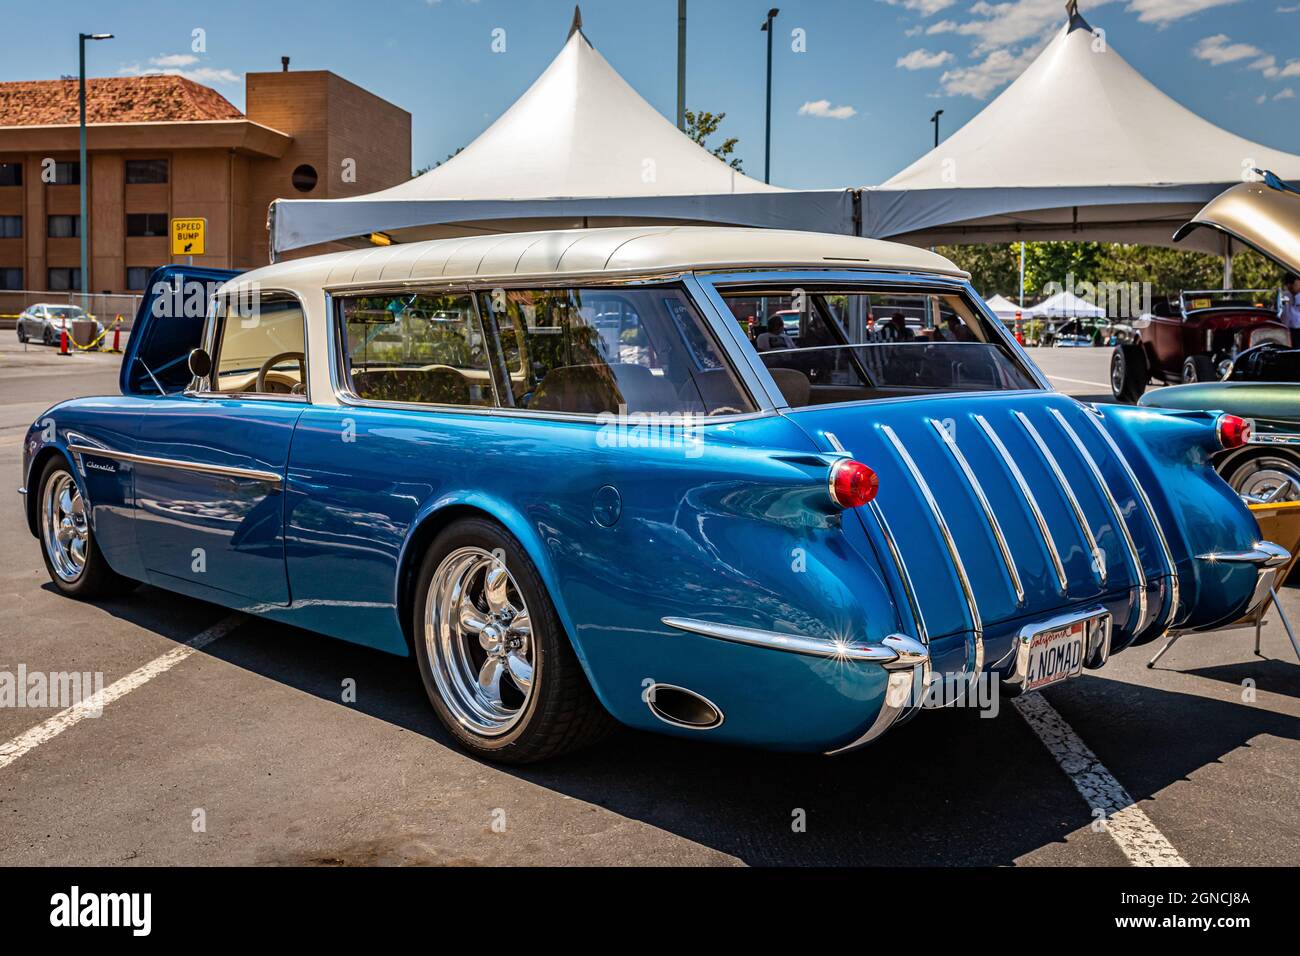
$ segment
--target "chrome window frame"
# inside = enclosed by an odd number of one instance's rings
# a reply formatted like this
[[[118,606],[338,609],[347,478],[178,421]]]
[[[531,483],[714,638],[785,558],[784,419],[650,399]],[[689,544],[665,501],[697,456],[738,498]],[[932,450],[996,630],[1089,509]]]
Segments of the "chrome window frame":
[[[696,273],[702,290],[719,316],[724,316],[734,329],[733,340],[767,393],[774,408],[783,412],[811,406],[791,406],[779,389],[753,345],[741,332],[721,292],[772,283],[780,284],[797,283],[832,285],[840,283],[914,286],[917,290],[962,294],[990,326],[999,340],[1022,365],[1030,380],[1037,385],[1037,389],[1012,389],[993,391],[937,391],[888,398],[845,401],[814,406],[819,409],[830,409],[862,404],[985,394],[1013,394],[1017,392],[1056,391],[1002,322],[993,313],[968,280],[938,274],[864,268],[860,269],[786,270],[763,267],[752,270],[707,272]]]
[[[509,291],[579,288],[629,288],[680,285],[699,314],[724,359],[728,361],[754,410],[737,414],[689,417],[684,413],[666,413],[661,417],[666,426],[691,424],[692,428],[726,424],[773,416],[775,412],[756,377],[738,360],[720,317],[701,297],[701,288],[691,272],[676,272],[612,277],[605,273],[578,273],[557,275],[445,281],[427,280],[370,281],[327,285],[323,288],[326,314],[326,334],[331,393],[340,405],[445,414],[605,425],[607,421],[600,416],[611,413],[571,413],[502,406],[498,393],[493,407],[404,402],[362,398],[350,390],[345,371],[345,344],[342,338],[340,301],[345,297],[408,293],[469,294],[474,301],[481,328],[486,332],[478,302],[481,293],[502,289]]]
[[[229,399],[267,401],[287,401],[297,404],[311,404],[311,387],[310,370],[312,350],[311,321],[303,297],[296,291],[280,286],[263,289],[259,286],[255,291],[259,298],[266,295],[284,295],[290,297],[298,304],[303,324],[303,360],[304,390],[301,394],[286,393],[224,392],[212,389],[211,375],[216,374],[218,357],[215,353],[219,305],[228,295],[224,285],[212,296],[200,345],[211,357],[212,369],[207,378],[193,376],[190,384],[181,394],[185,397],[199,399]],[[232,290],[237,294],[240,290]]]

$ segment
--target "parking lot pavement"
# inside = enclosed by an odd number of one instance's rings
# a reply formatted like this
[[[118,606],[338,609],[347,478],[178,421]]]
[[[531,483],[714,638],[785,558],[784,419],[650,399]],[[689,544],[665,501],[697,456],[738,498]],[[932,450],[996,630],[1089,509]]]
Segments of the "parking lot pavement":
[[[1047,710],[1004,705],[994,719],[970,710],[928,711],[867,749],[836,759],[780,755],[622,731],[600,747],[540,767],[500,770],[456,751],[432,715],[411,662],[148,588],[94,605],[64,599],[50,585],[14,494],[4,493],[0,509],[0,671],[101,671],[107,686],[129,687],[97,716],[51,729],[52,709],[0,708],[0,859],[8,863],[577,864],[1125,864],[1157,844],[1189,864],[1300,864],[1300,669],[1276,620],[1265,627],[1262,658],[1253,654],[1253,634],[1242,631],[1185,637],[1152,671],[1144,666],[1152,647],[1121,652],[1103,670],[1046,691]],[[22,366],[44,399],[115,388],[113,362],[96,356],[83,364]],[[1097,826],[1092,807],[1117,795],[1133,801],[1123,833]],[[9,353],[0,349],[0,414],[30,403],[28,390],[11,387]],[[1086,360],[1056,365],[1055,372],[1087,382],[1096,374]],[[0,446],[0,464],[17,480],[17,442]],[[177,650],[215,626],[229,630],[197,651]],[[1294,620],[1300,621],[1300,588],[1282,597]],[[356,681],[356,702],[342,700],[347,679]]]

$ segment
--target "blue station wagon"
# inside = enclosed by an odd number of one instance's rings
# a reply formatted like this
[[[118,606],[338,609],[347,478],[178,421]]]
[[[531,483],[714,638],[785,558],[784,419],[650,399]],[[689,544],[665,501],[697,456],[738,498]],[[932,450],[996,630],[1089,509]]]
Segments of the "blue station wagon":
[[[505,762],[537,761],[597,740],[616,722],[646,730],[785,750],[837,753],[863,746],[894,725],[981,682],[1018,694],[1104,666],[1110,654],[1178,630],[1207,630],[1236,619],[1263,600],[1287,552],[1260,538],[1254,518],[1209,463],[1249,431],[1232,416],[1081,403],[1054,391],[953,264],[922,249],[845,236],[707,227],[637,227],[480,236],[397,245],[289,261],[235,276],[174,266],[156,274],[123,360],[120,395],[59,403],[34,422],[22,447],[27,516],[55,586],[74,598],[117,594],[141,582],[414,659],[438,717],[468,751]],[[789,334],[761,336],[774,316]]]

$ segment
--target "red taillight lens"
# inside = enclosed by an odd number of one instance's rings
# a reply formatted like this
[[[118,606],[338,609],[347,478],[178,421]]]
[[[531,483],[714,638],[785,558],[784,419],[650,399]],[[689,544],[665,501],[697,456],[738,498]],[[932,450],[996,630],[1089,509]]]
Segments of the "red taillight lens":
[[[1223,448],[1228,449],[1240,448],[1249,442],[1253,431],[1253,423],[1250,419],[1246,419],[1233,415],[1226,414],[1219,417],[1216,424],[1216,429],[1219,441]]]
[[[835,462],[831,467],[829,484],[830,494],[833,501],[842,508],[851,508],[865,505],[875,497],[879,484],[877,474],[867,465],[852,459],[845,459]]]

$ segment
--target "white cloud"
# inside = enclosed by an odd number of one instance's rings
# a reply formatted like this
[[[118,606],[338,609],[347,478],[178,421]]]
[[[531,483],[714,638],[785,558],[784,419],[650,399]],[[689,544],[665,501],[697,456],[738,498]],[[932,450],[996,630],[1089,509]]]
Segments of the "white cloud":
[[[799,115],[808,115],[825,118],[841,120],[847,119],[857,114],[856,108],[848,105],[832,106],[830,100],[822,99],[814,101],[805,102],[798,110]]]
[[[1240,2],[1240,0],[1132,0],[1125,9],[1138,14],[1138,21],[1145,23],[1154,23],[1162,26],[1206,10]]]
[[[1192,48],[1192,52],[1195,57],[1217,66],[1246,59],[1264,56],[1264,52],[1252,44],[1241,42],[1233,43],[1226,34],[1217,34],[1200,39]]]
[[[119,75],[135,76],[146,75],[176,75],[204,85],[219,84],[237,84],[242,78],[232,70],[222,68],[200,67],[193,69],[183,69],[179,67],[194,62],[199,58],[183,54],[153,56],[146,67],[139,64],[125,65],[118,70]]]
[[[896,66],[911,71],[936,68],[955,59],[954,55],[948,51],[941,51],[932,53],[925,49],[916,49],[897,59]]]
[[[955,4],[957,0],[880,0],[891,6],[901,6],[910,11],[918,12],[923,16],[930,16]]]
[[[986,99],[994,90],[1018,76],[1036,57],[1040,51],[1035,47],[1029,47],[1017,54],[1004,49],[993,50],[980,62],[970,66],[945,71],[940,78],[941,88],[945,94],[970,96],[977,99]]]
[[[1286,87],[1276,93],[1271,99],[1276,100],[1293,99],[1297,97],[1294,89],[1290,87]]]
[[[192,54],[166,54],[151,58],[150,63],[156,66],[164,68],[173,68],[187,66],[198,62],[198,57]]]

